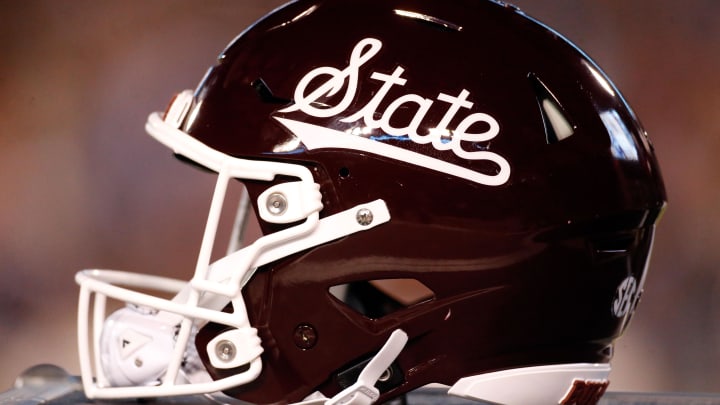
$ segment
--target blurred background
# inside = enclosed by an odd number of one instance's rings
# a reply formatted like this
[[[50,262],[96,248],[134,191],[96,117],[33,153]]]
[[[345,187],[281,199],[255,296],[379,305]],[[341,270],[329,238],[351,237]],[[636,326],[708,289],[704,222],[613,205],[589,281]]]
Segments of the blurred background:
[[[281,0],[141,1],[77,0],[0,0],[0,281],[0,391],[10,388],[17,374],[37,363],[53,363],[78,374],[75,328],[78,289],[72,278],[77,269],[110,268],[191,278],[213,185],[213,178],[176,162],[167,150],[144,133],[143,126],[149,112],[164,109],[174,92],[195,86],[226,44],[254,20],[281,4]],[[611,77],[641,118],[656,146],[671,203],[659,229],[644,298],[628,333],[618,342],[611,390],[666,391],[720,391],[720,162],[720,2],[713,0],[516,0],[521,9],[560,31],[589,53]]]

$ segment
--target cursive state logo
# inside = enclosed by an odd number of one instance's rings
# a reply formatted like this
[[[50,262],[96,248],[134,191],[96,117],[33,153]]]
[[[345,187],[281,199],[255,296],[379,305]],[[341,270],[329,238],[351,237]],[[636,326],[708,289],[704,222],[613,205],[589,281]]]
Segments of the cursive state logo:
[[[489,186],[497,186],[508,182],[511,169],[506,159],[496,153],[485,150],[467,150],[462,142],[486,142],[496,137],[501,129],[498,123],[490,114],[477,112],[466,115],[454,129],[447,128],[461,110],[470,110],[474,104],[468,100],[470,92],[464,89],[456,96],[440,92],[434,100],[415,94],[405,94],[391,101],[384,110],[379,109],[392,89],[406,85],[407,79],[403,78],[404,69],[398,65],[391,74],[372,72],[369,78],[382,83],[381,87],[365,105],[340,121],[349,123],[362,121],[362,126],[369,130],[380,129],[389,137],[406,137],[417,144],[430,145],[438,151],[450,151],[462,159],[492,161],[499,169],[496,174],[491,175],[479,172],[429,156],[368,138],[287,118],[274,117],[282,124],[295,134],[308,149],[339,148],[363,151],[403,161]],[[326,65],[309,71],[298,83],[294,93],[294,104],[280,111],[284,113],[299,111],[311,116],[321,118],[335,117],[345,113],[355,99],[362,66],[380,52],[383,44],[379,39],[365,38],[357,43],[352,51],[348,65],[342,70]],[[429,110],[437,101],[446,109],[440,121],[426,134],[419,132]],[[414,108],[415,114],[405,126],[399,126],[393,116],[400,108]],[[335,106],[317,102],[322,97],[340,95],[340,100]],[[472,128],[483,128],[483,132],[472,132]]]

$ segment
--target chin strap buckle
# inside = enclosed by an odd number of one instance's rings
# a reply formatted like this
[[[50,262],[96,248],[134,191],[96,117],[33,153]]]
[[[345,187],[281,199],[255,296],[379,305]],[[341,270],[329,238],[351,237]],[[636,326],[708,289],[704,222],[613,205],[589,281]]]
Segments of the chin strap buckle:
[[[375,385],[383,374],[392,364],[400,354],[408,340],[408,336],[404,331],[397,329],[390,336],[387,341],[377,354],[372,358],[359,375],[357,381],[352,385],[325,402],[324,405],[370,405],[377,401],[380,394]]]
[[[404,331],[397,329],[390,336],[385,344],[371,360],[367,364],[360,373],[355,383],[345,389],[330,399],[318,392],[311,395],[302,401],[291,405],[369,405],[375,403],[381,394],[375,385],[381,377],[391,366],[405,346],[408,340],[408,336]]]

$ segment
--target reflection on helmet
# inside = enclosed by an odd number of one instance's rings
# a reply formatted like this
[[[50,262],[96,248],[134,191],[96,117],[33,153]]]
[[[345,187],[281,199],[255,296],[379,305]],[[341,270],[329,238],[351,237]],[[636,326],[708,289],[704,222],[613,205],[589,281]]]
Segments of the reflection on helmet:
[[[147,131],[184,159],[217,173],[217,182],[194,276],[188,281],[113,271],[87,270],[75,277],[81,286],[79,332],[83,383],[89,398],[147,397],[218,392],[253,403],[371,403],[385,401],[432,382],[447,385],[450,394],[499,403],[595,403],[606,389],[613,341],[624,331],[641,296],[656,223],[667,200],[653,149],[638,120],[600,68],[561,36],[512,7],[492,1],[420,1],[299,0],[273,12],[234,39],[195,90],[180,93],[165,112],[150,115]],[[237,178],[245,189],[228,255],[211,263],[210,257],[227,189]],[[253,212],[263,236],[242,248],[236,243]],[[128,305],[113,313],[108,298]]]

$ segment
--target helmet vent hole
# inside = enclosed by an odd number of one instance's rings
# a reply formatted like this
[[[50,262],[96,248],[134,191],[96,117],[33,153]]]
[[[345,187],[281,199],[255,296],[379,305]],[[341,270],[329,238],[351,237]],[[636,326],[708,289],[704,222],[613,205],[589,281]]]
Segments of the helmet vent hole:
[[[568,138],[574,134],[576,127],[571,121],[563,108],[557,99],[545,84],[534,74],[530,73],[528,77],[535,92],[545,130],[546,143],[553,144]]]
[[[596,253],[627,253],[631,251],[635,244],[636,236],[634,233],[615,233],[617,234],[602,235],[591,238],[591,243]]]
[[[262,78],[258,78],[252,82],[251,85],[262,102],[270,104],[290,104],[292,100],[276,96],[270,88]]]
[[[331,295],[351,309],[370,319],[379,319],[409,307],[433,300],[435,296],[432,290],[416,279],[378,279],[376,280],[361,281],[333,286],[329,290]]]
[[[339,177],[344,179],[349,177],[350,175],[350,169],[346,167],[341,167],[339,170]]]

